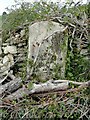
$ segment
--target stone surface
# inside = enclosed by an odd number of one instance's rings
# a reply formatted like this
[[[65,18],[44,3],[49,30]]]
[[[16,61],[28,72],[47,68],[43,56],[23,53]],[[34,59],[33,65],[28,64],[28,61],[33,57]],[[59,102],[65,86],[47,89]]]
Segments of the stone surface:
[[[3,71],[3,75],[7,74],[10,69],[11,66],[14,65],[14,59],[12,54],[7,54],[9,55],[4,56],[1,69]]]
[[[19,38],[19,36],[21,35],[17,34],[16,33],[15,38]]]
[[[0,47],[2,43],[2,38],[0,38]]]
[[[54,64],[59,64],[60,70],[59,72],[61,77],[64,78],[65,72],[65,66],[67,50],[67,45],[68,39],[66,38],[64,33],[63,32],[63,31],[65,27],[62,25],[61,25],[58,23],[50,21],[43,21],[35,23],[29,27],[29,42],[28,55],[28,59],[30,60],[37,61],[39,65],[40,69],[39,68],[40,72],[42,67],[43,69],[46,65],[46,70],[48,75],[47,76],[49,75],[50,71],[50,69],[53,69],[53,67],[51,67],[54,62],[56,63]],[[29,71],[29,68],[27,68],[27,73],[31,73]],[[56,58],[54,61],[53,57]],[[38,57],[38,61],[37,59]],[[43,70],[42,72],[44,72]]]
[[[4,50],[4,54],[10,53],[13,54],[17,53],[17,51],[16,46],[8,46],[3,48]]]
[[[0,46],[0,56],[2,54],[2,50]]]
[[[1,62],[0,60],[0,70],[3,65]]]
[[[22,38],[25,34],[25,30],[21,30],[20,34]]]
[[[80,53],[80,54],[85,55],[87,55],[88,54],[88,50],[86,49],[82,49]]]
[[[60,26],[60,24],[55,22],[49,21],[51,22],[47,21],[43,21],[35,23],[29,27],[29,49],[28,58],[32,58],[32,55],[34,55],[34,57],[35,57],[38,51],[39,47],[39,46],[43,41],[46,37],[48,37],[54,33],[59,31],[63,29],[64,27],[65,26]]]

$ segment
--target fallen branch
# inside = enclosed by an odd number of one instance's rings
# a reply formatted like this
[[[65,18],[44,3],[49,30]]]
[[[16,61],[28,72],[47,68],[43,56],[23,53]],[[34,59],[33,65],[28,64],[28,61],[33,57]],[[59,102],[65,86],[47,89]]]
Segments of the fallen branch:
[[[15,78],[15,79],[3,85],[0,85],[0,96],[5,92],[9,93],[10,92],[11,93],[16,90],[20,87],[22,82],[21,78]]]
[[[86,82],[79,82],[68,80],[56,80],[52,82],[56,83],[67,82],[78,85],[88,84],[89,85],[90,84],[90,80]]]
[[[40,84],[33,84],[33,88],[30,90],[29,89],[25,87],[21,88],[15,92],[10,95],[7,96],[7,98],[6,96],[4,100],[8,100],[12,101],[14,99],[18,99],[23,97],[27,95],[39,93],[43,93],[53,91],[57,91],[62,90],[60,91],[65,90],[68,88],[68,82],[64,82],[63,84],[63,82],[59,84],[51,83],[53,82],[49,81],[48,82]],[[27,85],[28,87],[28,84]]]
[[[74,84],[81,85],[79,87],[75,89],[75,91],[80,90],[83,88],[90,86],[90,81],[86,82],[79,82],[81,83],[72,81],[64,80],[59,80],[53,81],[51,80],[45,83],[39,84],[33,84],[33,86],[31,90],[24,86],[25,87],[21,88],[15,92],[11,94],[4,98],[5,101],[9,100],[12,101],[13,99],[17,99],[25,97],[24,96],[36,94],[42,94],[52,92],[59,91],[60,92],[61,90],[61,94],[63,91],[64,93],[69,92],[73,92],[71,88],[71,90],[66,90],[69,88],[69,84],[70,82]],[[28,82],[27,87],[29,84]]]

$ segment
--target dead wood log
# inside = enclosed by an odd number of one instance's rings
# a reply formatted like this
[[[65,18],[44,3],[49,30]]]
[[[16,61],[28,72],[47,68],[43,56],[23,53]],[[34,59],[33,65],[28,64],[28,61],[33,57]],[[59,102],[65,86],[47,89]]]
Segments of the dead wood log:
[[[86,82],[79,82],[81,83],[72,81],[65,80],[61,80],[57,81],[59,80],[53,81],[51,80],[45,83],[39,84],[33,84],[33,88],[31,90],[24,86],[25,87],[21,88],[15,92],[11,94],[4,98],[4,101],[8,101],[6,100],[12,101],[13,99],[17,99],[25,97],[24,96],[36,94],[44,94],[45,93],[59,91],[59,92],[62,91],[60,92],[64,91],[65,94],[65,91],[69,92],[71,91],[67,90],[69,86],[69,83],[72,82],[78,85],[81,85],[79,87],[74,90],[79,90],[77,89],[81,90],[81,89],[89,86],[90,88],[90,81]]]
[[[65,90],[68,88],[68,82],[64,82],[60,83],[56,84],[58,83],[53,83],[52,81],[48,81],[48,82],[40,84],[33,84],[33,87],[30,91],[29,89],[25,87],[21,88],[15,92],[11,94],[4,98],[4,100],[8,100],[12,101],[14,99],[18,99],[23,97],[27,95],[30,95],[38,93],[43,93],[53,91],[58,91],[62,90],[60,91]],[[27,85],[28,87],[28,84]]]
[[[10,92],[11,93],[16,90],[20,87],[22,82],[21,78],[15,78],[15,79],[3,85],[0,85],[0,96],[5,92],[9,93]]]

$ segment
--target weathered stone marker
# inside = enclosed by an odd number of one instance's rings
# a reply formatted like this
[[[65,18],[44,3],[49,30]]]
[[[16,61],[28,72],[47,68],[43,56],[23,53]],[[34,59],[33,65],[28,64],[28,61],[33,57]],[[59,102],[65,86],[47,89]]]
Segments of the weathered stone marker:
[[[28,48],[28,60],[33,60],[34,64],[36,61],[39,65],[37,72],[38,71],[39,73],[41,69],[41,74],[45,73],[46,71],[46,77],[47,75],[48,73],[49,75],[50,70],[54,68],[55,64],[60,65],[60,69],[61,68],[58,72],[59,72],[61,77],[64,78],[65,72],[65,62],[67,50],[67,41],[68,43],[67,33],[65,33],[63,32],[67,29],[62,25],[61,25],[58,23],[51,21],[43,21],[35,23],[29,27],[29,38],[28,45],[29,43]],[[30,66],[29,68],[29,63],[27,66],[27,74],[29,75],[31,71]],[[53,57],[57,59],[55,59],[53,61]]]

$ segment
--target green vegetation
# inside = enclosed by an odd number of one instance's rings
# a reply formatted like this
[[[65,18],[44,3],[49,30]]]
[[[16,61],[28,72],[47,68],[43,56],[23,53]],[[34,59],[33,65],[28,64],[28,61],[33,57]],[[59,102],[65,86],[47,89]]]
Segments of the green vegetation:
[[[0,16],[0,31],[2,27],[2,16]]]
[[[85,16],[89,17],[90,15],[88,11],[90,11],[89,7],[90,5],[90,4],[86,5],[76,4],[72,8],[70,3],[66,4],[66,6],[59,8],[58,4],[51,3],[47,3],[42,1],[40,2],[36,2],[32,4],[24,3],[20,4],[20,8],[15,7],[17,9],[13,10],[8,14],[2,17],[4,22],[6,20],[2,27],[4,31],[3,32],[3,41],[4,41],[9,37],[8,33],[10,32],[8,31],[13,31],[19,26],[23,26],[23,24],[29,22],[31,25],[33,21],[34,22],[44,20],[49,20],[53,18],[51,17],[61,17],[62,24],[66,26],[67,25],[69,26],[68,31],[65,32],[68,32],[68,46],[67,57],[66,62],[67,60],[66,68],[65,79],[76,81],[80,81],[81,82],[90,80],[90,63],[89,59],[85,59],[90,55],[90,42],[88,38],[89,38],[86,31],[87,31],[88,27],[83,25],[84,24],[80,22],[83,21]],[[51,118],[56,119],[60,118],[61,119],[76,120],[80,120],[84,119],[85,120],[89,120],[90,118],[90,107],[89,109],[90,101],[90,88],[86,88],[88,89],[82,89],[84,90],[78,92],[66,93],[67,94],[61,96],[57,94],[53,94],[44,96],[45,97],[39,96],[31,96],[23,98],[23,100],[19,101],[14,101],[10,104],[13,105],[7,108],[3,108],[1,112],[2,112],[2,120],[6,119],[10,120],[13,118],[20,120],[27,118],[38,118],[42,119]],[[55,73],[54,75],[54,79],[59,79],[61,78],[58,73],[59,69],[57,64],[53,71]],[[85,47],[86,47],[88,51],[87,55],[80,54],[81,50]],[[24,66],[23,64],[23,69],[22,78],[24,79],[25,78],[26,60]],[[87,45],[83,43],[84,44],[80,44],[81,40],[88,43]],[[33,74],[32,78],[35,79],[38,77],[34,75]],[[28,87],[32,86],[31,83]],[[69,5],[69,8],[67,8],[67,5]],[[74,86],[71,85],[72,89]],[[80,45],[79,47],[77,46]],[[42,82],[44,81],[39,81]]]

